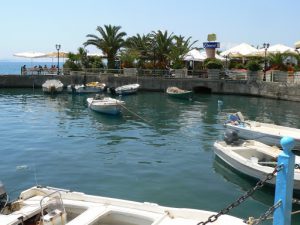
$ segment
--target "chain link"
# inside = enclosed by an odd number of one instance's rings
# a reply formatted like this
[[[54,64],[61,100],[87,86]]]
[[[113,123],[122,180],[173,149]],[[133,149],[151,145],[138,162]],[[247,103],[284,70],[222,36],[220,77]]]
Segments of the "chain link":
[[[292,203],[295,204],[299,204],[300,206],[300,200],[295,198],[293,198]]]
[[[264,180],[259,180],[254,187],[249,190],[243,195],[240,197],[234,202],[229,205],[218,213],[210,216],[211,217],[208,217],[207,221],[203,222],[200,222],[196,225],[206,225],[206,224],[215,222],[220,216],[226,214],[232,209],[238,206],[243,202],[249,197],[252,196],[255,191],[260,188],[263,187],[266,182],[273,179],[274,178],[276,173],[280,171],[283,167],[283,165],[278,165],[280,166],[276,166],[273,172],[268,174]]]
[[[271,206],[268,210],[257,219],[255,219],[252,217],[250,217],[248,221],[244,221],[249,225],[256,225],[268,219],[273,219],[271,218],[273,217],[269,218],[269,216],[276,210],[274,209],[278,208],[282,203],[281,199],[280,201],[278,201],[275,205]]]

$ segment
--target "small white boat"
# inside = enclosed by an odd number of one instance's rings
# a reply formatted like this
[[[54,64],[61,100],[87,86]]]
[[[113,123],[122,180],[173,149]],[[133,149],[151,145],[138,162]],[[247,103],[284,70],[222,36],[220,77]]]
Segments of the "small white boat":
[[[168,87],[166,91],[167,94],[172,97],[184,99],[189,99],[191,98],[193,93],[192,91],[184,90],[181,89],[177,87]]]
[[[116,115],[120,113],[123,105],[125,104],[125,102],[113,98],[96,95],[94,98],[87,98],[88,106],[91,109],[98,112],[107,114]]]
[[[103,92],[106,86],[106,84],[97,82],[90,82],[85,85],[81,84],[72,84],[67,86],[67,91],[70,93],[98,93]]]
[[[23,191],[20,195],[18,199],[5,205],[0,210],[0,221],[1,225],[17,225],[21,224],[28,225],[34,224],[45,225],[195,225],[202,221],[206,221],[208,217],[217,213],[208,211],[184,208],[176,208],[161,206],[157,204],[145,202],[144,203],[98,196],[88,195],[83,193],[49,187],[36,186]],[[242,219],[227,215],[222,215],[212,224],[217,225],[245,225]],[[6,194],[4,191],[2,195],[4,200]]]
[[[42,90],[46,93],[58,93],[63,91],[63,84],[60,80],[54,79],[48,79],[50,80],[46,80],[42,85]]]
[[[141,86],[138,84],[128,84],[130,85],[126,85],[118,87],[115,89],[115,93],[119,95],[124,95],[133,94],[137,92],[139,87]]]
[[[229,129],[237,131],[239,137],[244,139],[257,140],[265,144],[270,145],[275,145],[280,147],[280,139],[285,136],[293,137],[295,141],[295,149],[300,149],[300,129],[287,127],[278,125],[259,122],[255,121],[245,120],[243,115],[239,111],[238,113],[229,115],[229,120],[225,122],[224,126]]]
[[[273,147],[269,146],[257,141],[251,140],[239,140],[238,142],[232,143],[224,141],[216,141],[214,144],[214,149],[215,155],[232,168],[239,172],[243,174],[259,180],[266,178],[267,174],[272,173],[274,169],[277,164],[277,158],[281,151],[280,149],[274,146]],[[300,170],[295,168],[294,179],[294,192],[300,195]],[[276,182],[275,178],[271,179],[273,180],[267,181],[270,185],[274,186]],[[299,164],[300,160],[299,156],[296,156],[296,163]]]

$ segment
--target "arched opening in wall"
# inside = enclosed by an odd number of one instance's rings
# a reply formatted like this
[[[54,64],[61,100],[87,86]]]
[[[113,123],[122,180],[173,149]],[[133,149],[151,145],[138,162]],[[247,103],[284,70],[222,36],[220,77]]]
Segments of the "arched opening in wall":
[[[211,93],[212,92],[211,88],[206,87],[202,86],[197,86],[193,88],[193,92],[196,93]]]

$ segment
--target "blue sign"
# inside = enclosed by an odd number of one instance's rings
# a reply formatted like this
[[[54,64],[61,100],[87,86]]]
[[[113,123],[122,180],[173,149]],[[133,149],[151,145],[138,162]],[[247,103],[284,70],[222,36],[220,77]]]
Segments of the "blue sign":
[[[220,42],[203,42],[203,47],[206,48],[220,48]]]

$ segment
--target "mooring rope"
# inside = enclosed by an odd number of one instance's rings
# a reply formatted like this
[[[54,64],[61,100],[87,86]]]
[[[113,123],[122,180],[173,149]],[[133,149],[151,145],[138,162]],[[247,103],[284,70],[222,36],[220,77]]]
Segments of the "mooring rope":
[[[153,124],[149,121],[140,116],[136,113],[124,106],[125,105],[120,104],[121,108],[122,107],[131,113],[145,122],[153,126]]]

